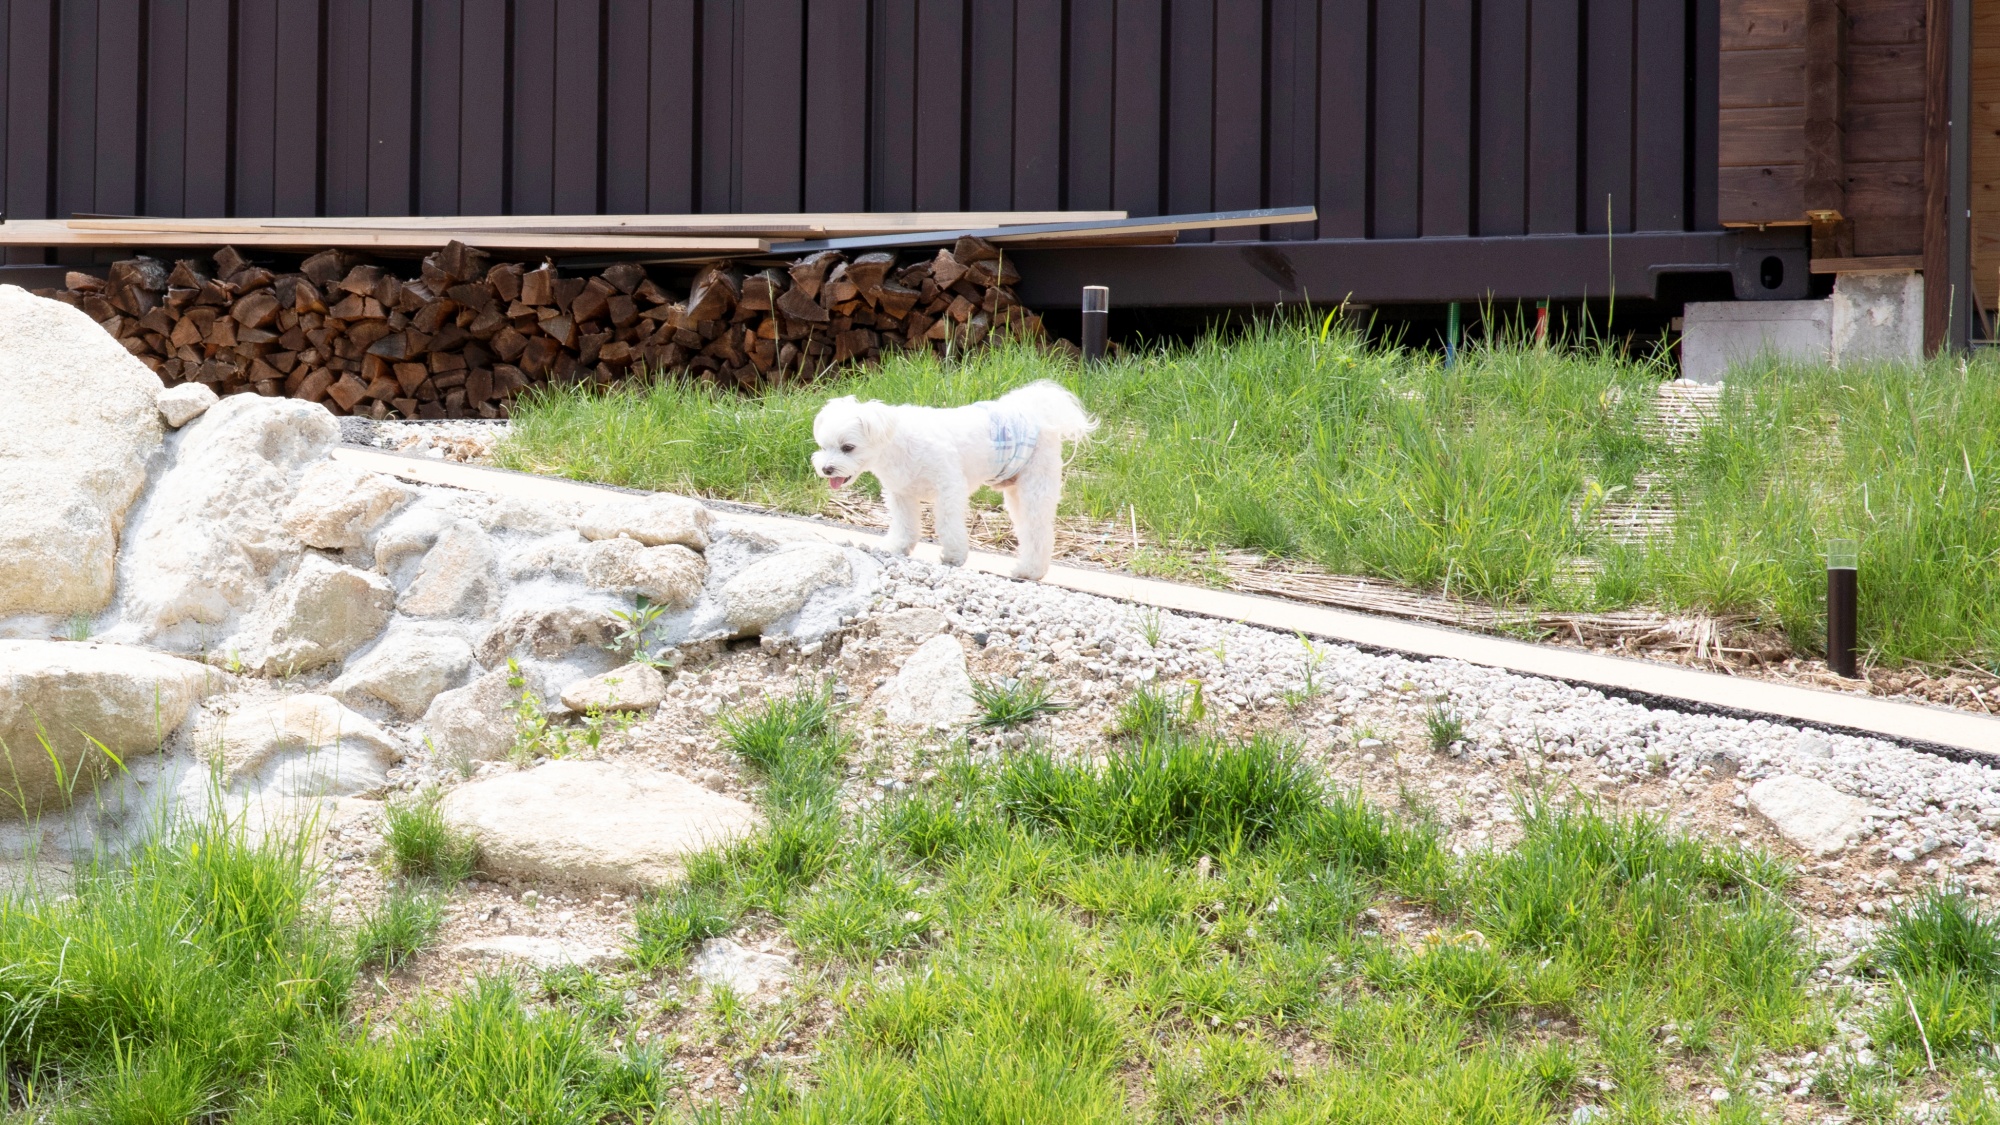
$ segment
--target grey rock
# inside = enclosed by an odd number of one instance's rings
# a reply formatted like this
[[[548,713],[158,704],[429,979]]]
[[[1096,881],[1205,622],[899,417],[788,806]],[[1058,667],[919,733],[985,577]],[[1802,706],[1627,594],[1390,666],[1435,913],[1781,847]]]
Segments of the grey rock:
[[[563,706],[577,712],[645,712],[657,708],[664,699],[667,682],[661,672],[645,664],[631,663],[574,684],[563,690],[560,697]]]
[[[395,628],[365,654],[349,661],[342,673],[326,691],[351,706],[366,698],[387,704],[403,719],[422,716],[438,694],[456,686],[474,666],[473,649],[463,638],[450,631],[433,627],[414,626]]]
[[[446,529],[427,552],[411,585],[405,590],[397,606],[400,612],[416,617],[451,618],[478,618],[489,614],[498,599],[498,585],[495,573],[496,555],[489,535],[476,524],[462,519]]]
[[[403,757],[401,747],[380,727],[327,695],[305,694],[231,713],[219,726],[217,747],[224,780],[230,791],[266,798],[318,798],[350,796],[379,788],[386,780],[387,770]]]
[[[1833,855],[1844,849],[1862,830],[1867,812],[1867,804],[1815,779],[1790,774],[1764,779],[1749,788],[1749,807],[1765,819],[1790,843],[1811,855]]]
[[[606,649],[623,626],[609,611],[585,605],[568,604],[518,611],[509,615],[485,635],[478,645],[477,655],[481,664],[489,668],[503,667],[509,658],[558,660],[579,648]]]
[[[880,699],[886,720],[896,726],[931,728],[965,721],[977,712],[963,646],[955,637],[936,635],[922,645],[905,661],[894,678],[883,688]]]
[[[721,592],[724,616],[729,626],[743,633],[756,633],[798,612],[811,596],[825,587],[851,582],[853,570],[843,549],[830,543],[809,542],[791,545],[749,565],[727,581]]]
[[[503,668],[483,674],[467,686],[438,693],[424,714],[425,735],[446,760],[465,763],[503,759],[511,752],[517,737],[513,710],[520,700],[521,690],[511,685],[509,672]]]
[[[285,529],[309,547],[337,550],[359,548],[391,512],[413,497],[413,491],[385,474],[370,472],[340,461],[326,460],[309,467],[301,476],[298,491],[281,518]]]
[[[390,619],[395,590],[381,576],[335,563],[308,552],[285,582],[255,611],[235,640],[233,659],[240,661],[245,670],[264,675],[293,675],[339,661],[377,636]]]
[[[878,629],[881,636],[908,642],[922,642],[948,629],[948,620],[942,612],[928,607],[909,607],[891,612],[878,619]]]
[[[199,382],[186,382],[160,391],[156,397],[156,406],[167,427],[177,429],[192,421],[218,402],[220,397],[209,387]]]
[[[580,532],[590,541],[626,537],[648,546],[677,544],[698,552],[708,548],[713,519],[705,506],[692,499],[669,494],[653,494],[609,500],[588,511],[579,523]]]
[[[589,585],[595,589],[644,596],[653,602],[676,610],[694,604],[707,578],[707,567],[701,555],[682,545],[644,546],[638,540],[622,537],[593,541],[583,551],[583,572]]]

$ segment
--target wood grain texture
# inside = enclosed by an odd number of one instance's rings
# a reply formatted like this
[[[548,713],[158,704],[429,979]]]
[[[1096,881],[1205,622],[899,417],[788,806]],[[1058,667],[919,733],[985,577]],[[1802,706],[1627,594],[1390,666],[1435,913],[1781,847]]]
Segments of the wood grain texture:
[[[1847,99],[1854,104],[1874,104],[1904,102],[1914,103],[1923,100],[1925,67],[1924,54],[1918,47],[1909,45],[1868,45],[1850,44],[1847,54]]]
[[[1718,171],[1718,193],[1720,221],[1728,223],[1797,222],[1803,218],[1803,166],[1795,164],[1763,167],[1723,167]]]
[[[1846,151],[1849,161],[1922,160],[1923,108],[1921,101],[1872,105],[1848,106],[1846,118]]]
[[[1806,39],[1807,0],[1721,0],[1720,44],[1723,51],[1781,48],[1804,48]]]
[[[1972,245],[1971,268],[1973,287],[1982,309],[1990,313],[2000,306],[2000,9],[1992,4],[1976,4],[1972,14],[1971,118],[1969,168]]]
[[[1846,0],[1850,43],[1862,45],[1893,44],[1909,44],[1921,47],[1924,42],[1925,0]]]
[[[1845,206],[1844,162],[1845,156],[1843,63],[1845,43],[1844,16],[1840,0],[1808,0],[1806,85],[1803,129],[1804,171],[1803,197],[1809,211],[1842,211]]]
[[[1719,62],[1718,88],[1720,108],[1725,109],[1804,105],[1806,53],[1802,47],[1770,50],[1722,52]]]
[[[1724,109],[1719,112],[1720,131],[1719,162],[1722,167],[1760,166],[1804,163],[1804,106],[1782,106],[1738,109]]]

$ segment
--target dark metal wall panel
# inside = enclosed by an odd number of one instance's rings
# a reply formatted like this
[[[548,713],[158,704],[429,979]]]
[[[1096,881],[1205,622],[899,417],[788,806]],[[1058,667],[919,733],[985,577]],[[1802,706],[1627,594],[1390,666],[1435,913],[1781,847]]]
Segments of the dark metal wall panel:
[[[1603,234],[1618,233],[1714,228],[1717,0],[422,0],[0,0],[0,206],[21,217],[82,211],[216,215],[1122,208],[1136,215],[1316,203],[1319,223],[1186,235],[1194,243]]]

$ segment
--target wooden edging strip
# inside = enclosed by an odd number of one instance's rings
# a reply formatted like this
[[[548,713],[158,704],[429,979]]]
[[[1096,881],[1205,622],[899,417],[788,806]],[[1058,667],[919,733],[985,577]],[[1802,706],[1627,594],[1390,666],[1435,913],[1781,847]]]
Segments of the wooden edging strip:
[[[1652,706],[1775,721],[1844,733],[1887,738],[1955,759],[2000,765],[2000,720],[1960,711],[1738,677],[1501,638],[1251,594],[1210,589],[1104,571],[1055,566],[1043,581],[1048,585],[1153,607],[1307,635],[1387,653],[1465,662],[1590,687]],[[538,500],[574,500],[636,491],[343,445],[335,458],[411,481]],[[876,546],[881,534],[851,527],[720,506],[740,521],[809,530],[829,540],[860,546]],[[1005,574],[1012,568],[1012,557],[975,550],[966,565],[983,572]],[[936,560],[936,546],[926,543],[919,546],[919,556]]]

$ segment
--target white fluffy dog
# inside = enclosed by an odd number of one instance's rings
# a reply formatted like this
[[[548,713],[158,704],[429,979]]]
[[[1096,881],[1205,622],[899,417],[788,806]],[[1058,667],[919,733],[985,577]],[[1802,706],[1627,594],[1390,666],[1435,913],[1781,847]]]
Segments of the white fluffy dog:
[[[1000,491],[1018,543],[1014,577],[1033,580],[1043,577],[1052,561],[1055,513],[1061,492],[1064,442],[1084,442],[1097,427],[1075,396],[1055,382],[1045,380],[1014,390],[997,400],[945,409],[857,401],[852,395],[829,401],[815,418],[813,467],[837,491],[863,472],[876,475],[891,513],[886,549],[907,555],[919,537],[919,502],[930,501],[943,562],[962,565],[969,551],[967,526],[969,498],[983,484]]]

